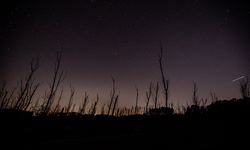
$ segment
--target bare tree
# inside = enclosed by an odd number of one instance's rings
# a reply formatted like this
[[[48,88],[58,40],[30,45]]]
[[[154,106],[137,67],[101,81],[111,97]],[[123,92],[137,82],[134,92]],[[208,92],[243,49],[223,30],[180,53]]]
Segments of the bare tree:
[[[146,91],[146,95],[147,99],[146,104],[146,110],[145,110],[147,114],[148,112],[148,107],[149,101],[151,97],[152,91],[152,82],[150,83],[149,92]]]
[[[95,101],[93,106],[91,115],[94,116],[96,112],[96,108],[99,98],[97,93],[97,100]]]
[[[61,51],[62,52],[56,52],[56,60],[54,66],[54,75],[52,83],[48,83],[49,87],[50,90],[47,92],[45,92],[43,105],[42,106],[41,114],[43,115],[47,115],[48,111],[49,112],[54,101],[57,90],[61,82],[65,79],[66,75],[66,74],[63,69],[60,73],[59,70],[61,66],[61,60],[63,48],[63,45]]]
[[[81,114],[85,114],[87,103],[88,105],[89,99],[88,101],[89,96],[86,91],[85,94],[84,100],[80,107],[79,108],[79,113]]]
[[[2,85],[2,87],[0,91],[0,98],[1,102],[0,109],[2,109],[7,102],[6,99],[6,95],[7,97],[8,92],[9,91],[5,90],[6,84],[7,84],[5,80],[3,80]]]
[[[62,97],[63,90],[63,86],[58,100],[54,110],[53,113],[53,114],[57,113],[60,107],[60,102],[63,96]]]
[[[196,83],[194,83],[194,87],[193,91],[192,100],[193,105],[199,105],[199,102],[197,92],[198,88],[196,87]]]
[[[116,96],[115,92],[116,92],[117,87],[115,85],[115,81],[114,77],[111,76],[113,84],[113,87],[110,93],[110,100],[108,104],[108,111],[107,115],[109,115],[110,111],[111,111],[112,105]]]
[[[74,104],[72,108],[71,112],[74,112],[76,104]]]
[[[74,87],[71,86],[71,84],[70,84],[70,88],[71,92],[69,101],[68,105],[65,110],[65,113],[68,114],[73,103],[73,99],[74,93],[75,92]]]
[[[34,86],[34,88],[33,86],[34,78],[33,79],[34,74],[39,67],[39,61],[37,57],[36,61],[34,58],[30,63],[30,72],[26,79],[25,85],[21,79],[21,83],[18,94],[17,99],[15,102],[13,109],[16,110],[26,110],[32,102],[32,97],[33,97],[35,92],[39,86],[41,84],[39,83]],[[33,88],[32,90],[32,86]]]
[[[214,102],[218,100],[218,98],[215,93],[210,92],[211,98],[213,103]]]
[[[92,114],[93,106],[94,108],[94,104],[93,101],[88,111],[88,115],[91,115]]]
[[[166,102],[165,106],[167,109],[168,103],[169,88],[169,80],[166,80],[163,72],[162,61],[163,51],[163,47],[161,43],[159,44],[160,48],[160,53],[158,53],[159,69],[160,67],[161,75],[163,77],[161,77],[163,85],[165,97],[165,102]]]
[[[159,90],[160,86],[158,81],[156,85],[157,86],[153,86],[154,92],[154,96],[152,100],[153,100],[154,106],[156,110],[157,107],[157,103],[159,96]]]
[[[25,111],[26,111],[30,104],[33,103],[32,99],[35,93],[35,92],[40,84],[39,82],[36,86],[35,84],[35,86],[32,90],[33,81],[35,80],[33,79],[28,90],[27,89],[27,93],[25,97],[26,97],[26,99],[25,103],[21,109]]]
[[[243,99],[244,99],[250,96],[250,83],[248,78],[247,76],[246,82],[244,79],[240,80],[240,91]]]
[[[114,102],[114,104],[112,114],[113,117],[115,109],[117,107],[118,103],[119,94],[118,96],[117,94]]]
[[[0,108],[3,109],[8,109],[6,108],[12,109],[12,105],[9,106],[9,103],[14,101],[15,100],[15,96],[14,98],[12,98],[14,93],[15,93],[15,92],[17,88],[17,86],[13,88],[12,88],[10,93],[8,97],[7,99],[6,97],[6,100],[3,105],[4,106]]]
[[[138,112],[138,89],[136,85],[135,88],[137,93],[136,100],[135,113],[136,115]]]
[[[206,107],[205,106],[207,102],[207,99],[203,100],[203,98],[201,99],[202,105],[202,107]]]

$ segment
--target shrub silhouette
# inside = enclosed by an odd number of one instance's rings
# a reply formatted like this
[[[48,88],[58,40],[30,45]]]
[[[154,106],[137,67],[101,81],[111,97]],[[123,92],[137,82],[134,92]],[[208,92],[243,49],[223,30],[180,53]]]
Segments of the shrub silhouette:
[[[222,118],[240,117],[243,117],[250,114],[249,111],[250,113],[249,107],[250,109],[250,98],[240,99],[238,100],[234,98],[235,99],[227,100],[220,100],[213,102],[208,106],[207,107],[207,114],[211,117],[216,118],[220,117],[220,118],[224,117]]]
[[[172,108],[166,107],[168,108],[164,107],[160,107],[160,108],[149,109],[149,114],[152,115],[172,115],[174,113],[174,109]]]

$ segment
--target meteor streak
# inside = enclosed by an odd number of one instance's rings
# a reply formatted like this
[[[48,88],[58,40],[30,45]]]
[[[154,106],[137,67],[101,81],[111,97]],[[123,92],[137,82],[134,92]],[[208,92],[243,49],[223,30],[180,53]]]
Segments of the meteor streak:
[[[232,82],[234,82],[240,79],[244,78],[244,76],[243,76],[241,77],[240,77],[236,79],[232,80]]]

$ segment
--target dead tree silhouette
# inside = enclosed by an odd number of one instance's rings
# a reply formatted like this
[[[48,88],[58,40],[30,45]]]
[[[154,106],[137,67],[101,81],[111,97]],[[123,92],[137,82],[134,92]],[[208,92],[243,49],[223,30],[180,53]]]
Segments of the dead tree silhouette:
[[[71,92],[69,101],[68,105],[65,110],[66,116],[69,112],[71,107],[72,107],[73,101],[73,97],[75,92],[74,87],[71,86],[71,84],[70,84],[70,88]]]
[[[154,104],[154,108],[156,109],[157,107],[157,103],[159,96],[160,83],[158,82],[157,81],[156,86],[153,86],[154,92],[154,96],[152,100]]]
[[[61,66],[61,60],[63,49],[63,45],[62,48],[60,52],[56,52],[56,60],[54,66],[54,75],[53,79],[52,84],[50,83],[48,84],[50,89],[48,92],[45,92],[44,101],[42,105],[41,114],[42,115],[47,115],[51,109],[51,107],[54,101],[56,94],[58,88],[61,82],[66,78],[66,74],[63,69],[60,73],[59,70]]]
[[[99,100],[99,97],[97,93],[97,99],[94,103],[92,110],[91,115],[94,116],[96,112],[96,107]]]
[[[115,81],[114,77],[111,76],[113,84],[113,87],[110,93],[110,100],[108,104],[108,111],[107,115],[109,115],[110,111],[111,111],[112,105],[116,96],[115,92],[116,92],[117,87],[115,85]]]
[[[81,114],[85,114],[86,110],[86,107],[89,101],[89,99],[88,101],[89,96],[86,91],[85,94],[84,100],[80,106],[79,109],[79,113]]]
[[[147,115],[148,111],[148,107],[149,101],[151,97],[152,91],[152,82],[150,83],[149,92],[146,91],[146,98],[147,96],[146,104],[146,108],[145,112]]]
[[[36,61],[34,58],[30,63],[30,72],[26,79],[26,84],[25,82],[24,84],[22,79],[21,82],[20,88],[18,92],[17,101],[14,102],[13,110],[24,110],[26,111],[29,106],[32,102],[32,97],[33,99],[34,94],[36,91],[40,84],[41,83],[36,84],[34,87],[33,86],[34,80],[33,75],[34,77],[34,74],[39,67],[39,61],[37,57]],[[31,88],[33,87],[33,89]]]
[[[138,89],[136,85],[135,88],[137,93],[136,97],[136,101],[135,112],[135,114],[138,114]]]
[[[113,117],[115,109],[117,107],[118,103],[119,94],[118,96],[117,94],[114,102],[114,104],[112,114]]]
[[[162,43],[159,44],[160,49],[160,53],[158,53],[159,68],[160,68],[161,73],[161,77],[163,85],[165,97],[165,106],[166,108],[168,107],[168,103],[169,87],[169,80],[166,80],[164,74],[162,64],[163,48]]]

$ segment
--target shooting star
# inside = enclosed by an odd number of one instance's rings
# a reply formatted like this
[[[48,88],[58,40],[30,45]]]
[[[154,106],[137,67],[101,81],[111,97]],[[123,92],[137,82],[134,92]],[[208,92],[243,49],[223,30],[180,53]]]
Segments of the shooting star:
[[[235,79],[231,81],[234,82],[243,78],[245,77],[243,76],[241,77],[240,77],[236,79]]]

